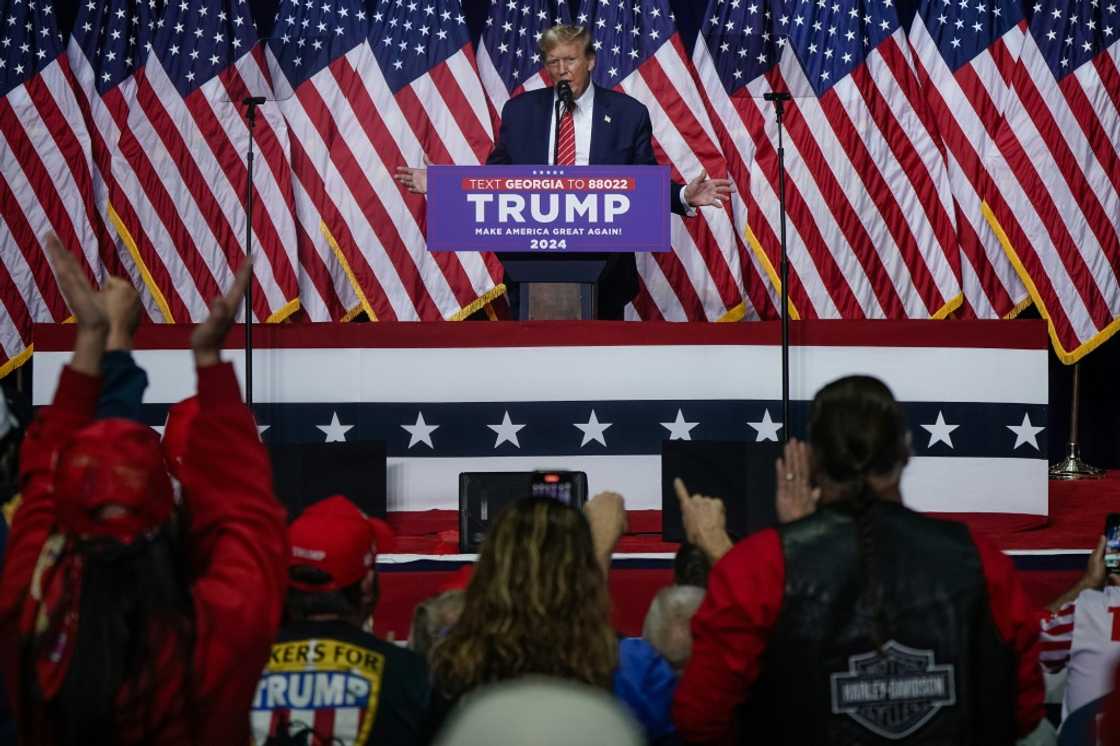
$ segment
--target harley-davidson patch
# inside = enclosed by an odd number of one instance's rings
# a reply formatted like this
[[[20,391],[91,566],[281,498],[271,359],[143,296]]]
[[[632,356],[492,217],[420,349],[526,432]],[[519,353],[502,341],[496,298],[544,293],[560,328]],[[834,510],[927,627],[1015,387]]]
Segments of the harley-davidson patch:
[[[846,714],[865,728],[885,738],[896,740],[909,736],[931,719],[940,708],[956,704],[954,666],[947,664],[937,665],[932,650],[917,650],[891,640],[878,650],[849,657],[849,672],[831,674],[832,713]]]

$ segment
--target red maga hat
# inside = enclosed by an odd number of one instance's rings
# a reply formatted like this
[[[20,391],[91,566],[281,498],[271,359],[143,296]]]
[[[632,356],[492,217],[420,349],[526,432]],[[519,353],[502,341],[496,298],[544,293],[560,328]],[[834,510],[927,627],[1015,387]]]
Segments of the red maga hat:
[[[59,452],[55,465],[53,487],[59,524],[66,532],[81,538],[109,538],[129,544],[139,536],[152,531],[168,520],[173,508],[173,494],[156,433],[148,426],[126,419],[112,418],[97,421],[78,431]]]
[[[193,396],[174,404],[170,407],[161,444],[168,471],[178,479],[181,479],[180,472],[183,459],[186,453],[188,437],[191,427],[199,411],[199,402],[197,396]]]
[[[304,566],[318,568],[330,577],[325,583],[308,583],[292,579],[291,585],[300,590],[311,592],[327,592],[347,587],[361,580],[373,565],[377,554],[391,549],[394,537],[392,529],[382,520],[366,516],[356,505],[342,495],[335,495],[309,506],[289,527],[291,551],[289,567]]]

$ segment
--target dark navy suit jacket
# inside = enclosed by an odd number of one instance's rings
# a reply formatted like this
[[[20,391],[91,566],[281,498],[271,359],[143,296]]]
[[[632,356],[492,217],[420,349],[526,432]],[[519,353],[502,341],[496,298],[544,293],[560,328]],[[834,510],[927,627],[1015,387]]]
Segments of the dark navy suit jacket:
[[[593,118],[589,159],[589,165],[658,165],[653,152],[651,120],[645,105],[628,95],[596,86],[594,91]],[[524,93],[507,101],[503,109],[498,140],[486,163],[494,165],[547,164],[551,158],[548,151],[554,102],[553,88],[543,88]],[[622,318],[622,309],[638,291],[637,273],[633,254],[611,254],[600,284],[599,318]],[[682,184],[670,182],[670,204],[673,212],[684,214],[686,210],[680,199]],[[589,259],[593,256],[585,254],[577,258]]]

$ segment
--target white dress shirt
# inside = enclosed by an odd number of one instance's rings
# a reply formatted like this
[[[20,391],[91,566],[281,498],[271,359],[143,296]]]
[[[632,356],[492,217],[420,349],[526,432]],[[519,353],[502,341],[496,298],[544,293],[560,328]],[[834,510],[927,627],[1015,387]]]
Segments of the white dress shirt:
[[[575,109],[573,113],[573,120],[575,135],[575,165],[584,166],[589,164],[594,102],[594,85],[589,83],[585,90],[575,102]],[[552,111],[550,119],[548,156],[550,165],[554,165],[555,153],[556,123],[556,113],[559,96],[554,92]]]

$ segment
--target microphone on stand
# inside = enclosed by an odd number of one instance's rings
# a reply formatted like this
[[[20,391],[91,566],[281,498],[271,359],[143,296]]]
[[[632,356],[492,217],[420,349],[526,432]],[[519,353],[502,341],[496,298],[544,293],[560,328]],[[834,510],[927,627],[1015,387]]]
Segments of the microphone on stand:
[[[574,97],[571,88],[570,82],[566,80],[559,80],[555,86],[558,99],[555,109],[555,131],[552,163],[556,163],[559,151],[560,139],[560,129],[562,110],[570,112],[574,111]]]
[[[574,98],[570,83],[568,80],[562,80],[557,83],[556,87],[557,95],[559,99],[569,111],[574,109]]]
[[[263,105],[266,101],[266,97],[262,96],[247,96],[242,99],[242,103],[247,106],[256,106]]]
[[[763,93],[764,100],[769,101],[784,101],[791,100],[792,96],[788,91],[775,91]]]

